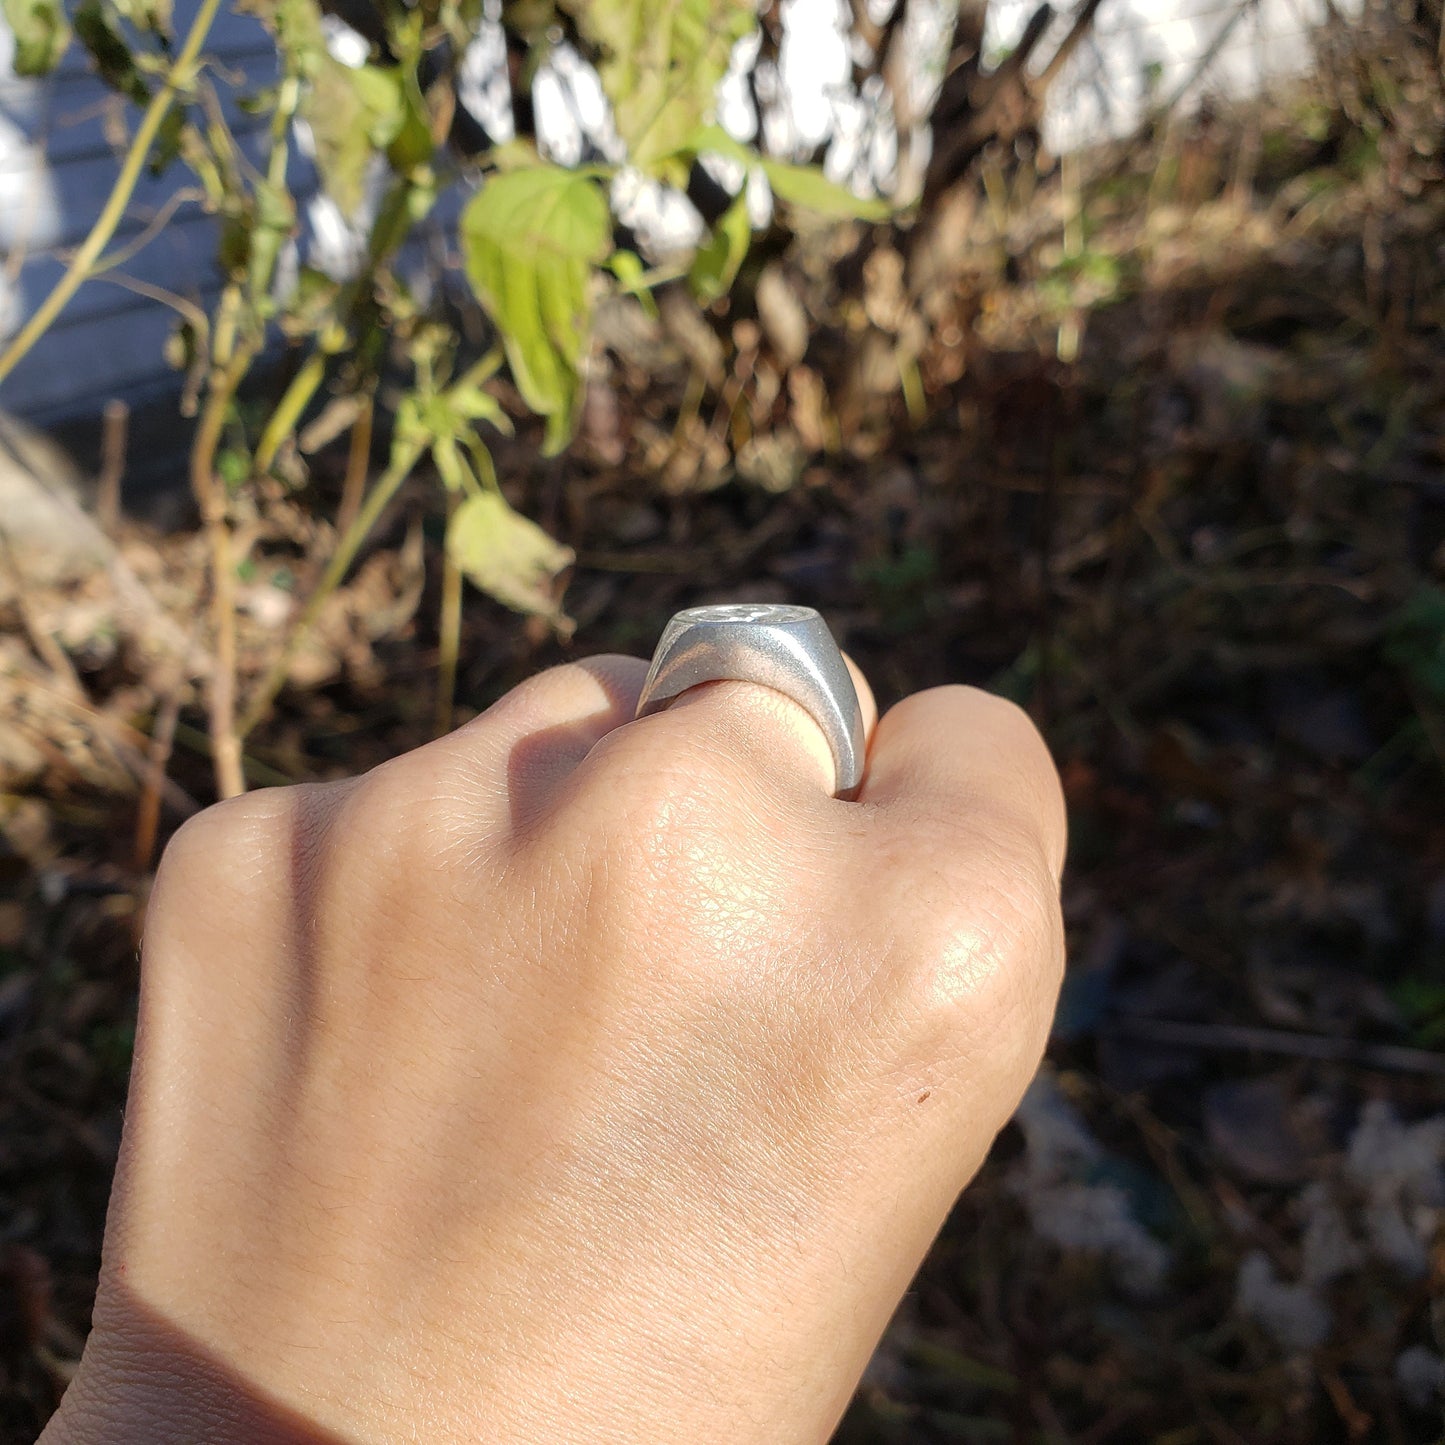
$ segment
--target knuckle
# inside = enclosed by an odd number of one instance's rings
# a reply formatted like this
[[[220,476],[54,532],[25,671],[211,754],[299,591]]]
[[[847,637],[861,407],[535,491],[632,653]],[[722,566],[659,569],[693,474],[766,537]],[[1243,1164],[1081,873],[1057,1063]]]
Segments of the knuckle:
[[[1033,720],[1024,708],[1012,700],[999,694],[961,685],[958,690],[969,696],[974,707],[980,710],[1000,732],[1022,739],[1043,741]]]
[[[950,840],[920,840],[908,866],[916,881],[902,941],[904,990],[926,1051],[932,1056],[964,1054],[984,1068],[1011,1072],[1037,1056],[1047,1035],[1063,967],[1063,929],[1057,883],[1042,844],[1030,830],[991,823],[962,845],[956,829]]]
[[[943,738],[962,730],[984,745],[1005,770],[1007,786],[998,789],[992,806],[1008,810],[1053,841],[1052,851],[1058,851],[1066,832],[1065,805],[1057,769],[1045,739],[1028,712],[1009,699],[965,685],[950,685],[923,691],[899,702],[895,708],[905,725],[916,724],[918,737]],[[1062,863],[1061,856],[1054,859],[1056,870]]]
[[[966,710],[970,726],[999,740],[1019,743],[1031,749],[1047,749],[1034,721],[1025,709],[1007,697],[965,684],[948,684],[922,691],[900,701],[895,707],[906,712],[914,707],[931,712],[936,710],[955,715]]]
[[[749,959],[777,941],[820,864],[813,855],[814,840],[786,821],[764,813],[755,784],[735,760],[718,756],[680,729],[648,725],[668,718],[665,713],[610,734],[589,754],[569,803],[553,820],[554,835],[543,844],[578,859],[580,867],[603,873],[609,898],[626,901],[625,925],[631,934],[652,939],[663,972],[716,983],[747,974]]]
[[[146,910],[147,957],[153,960],[166,952],[151,946],[166,940],[183,940],[273,915],[277,899],[286,895],[298,853],[311,847],[310,799],[328,784],[263,790],[211,806],[186,821],[171,838],[161,858]]]
[[[278,788],[254,792],[210,806],[188,819],[173,835],[163,853],[158,872],[157,889],[165,882],[195,881],[197,875],[214,878],[223,859],[227,876],[235,876],[246,871],[245,864],[263,862],[289,827],[300,789]]]
[[[671,828],[681,817],[711,813],[731,828],[746,827],[750,813],[737,802],[755,789],[744,762],[690,729],[683,715],[663,712],[615,730],[594,746],[585,766],[591,783],[602,793],[609,812],[625,826],[623,831],[645,835]]]
[[[441,864],[472,834],[472,823],[481,813],[480,800],[474,796],[476,780],[447,748],[432,744],[382,764],[357,779],[339,809],[336,821],[338,844],[358,865],[411,870]]]

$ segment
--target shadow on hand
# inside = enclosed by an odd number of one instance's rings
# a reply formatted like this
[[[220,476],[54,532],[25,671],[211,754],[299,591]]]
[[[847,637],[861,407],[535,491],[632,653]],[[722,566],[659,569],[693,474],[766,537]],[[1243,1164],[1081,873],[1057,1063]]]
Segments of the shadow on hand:
[[[516,740],[508,758],[508,791],[512,825],[519,830],[543,811],[564,779],[580,764],[603,736],[633,719],[641,686],[641,675],[625,679],[601,659],[581,659],[573,665],[594,677],[606,700],[594,713],[525,734]]]
[[[69,1445],[73,1441],[104,1441],[108,1445],[300,1445],[353,1445],[347,1437],[331,1432],[290,1405],[273,1398],[232,1364],[221,1359],[136,1295],[124,1282],[111,1279],[106,1285],[105,1313],[124,1334],[124,1348],[118,1357],[109,1357],[98,1336],[88,1345],[82,1366],[38,1445]]]

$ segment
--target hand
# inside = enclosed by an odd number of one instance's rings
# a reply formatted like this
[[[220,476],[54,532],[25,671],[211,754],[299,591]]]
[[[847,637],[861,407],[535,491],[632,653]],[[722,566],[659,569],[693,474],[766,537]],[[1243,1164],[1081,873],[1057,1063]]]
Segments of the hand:
[[[928,1244],[1030,1080],[1048,1032],[1062,961],[1058,890],[1066,827],[1057,779],[1039,735],[1016,707],[967,688],[940,689],[904,700],[877,724],[860,802],[833,801],[827,747],[806,713],[767,689],[733,682],[695,689],[664,713],[630,723],[645,664],[607,656],[537,675],[457,733],[348,782],[260,792],[209,810],[183,827],[165,854],[148,914],[136,1059],[92,1337],[47,1443],[200,1441],[793,1442],[825,1441]]]

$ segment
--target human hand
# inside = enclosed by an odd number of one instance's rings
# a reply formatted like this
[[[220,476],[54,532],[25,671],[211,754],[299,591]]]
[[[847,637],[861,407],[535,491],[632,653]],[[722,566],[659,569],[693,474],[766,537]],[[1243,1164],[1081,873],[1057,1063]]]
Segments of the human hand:
[[[260,792],[209,810],[182,828],[165,855],[148,913],[134,1072],[92,1336],[77,1378],[44,1439],[50,1445],[143,1441],[804,1442],[826,1439],[930,1241],[1031,1078],[1048,1032],[1063,958],[1057,891],[1066,831],[1058,781],[1040,737],[1014,706],[967,688],[938,689],[904,700],[877,724],[860,801],[832,800],[830,753],[808,715],[779,695],[743,682],[698,687],[665,712],[629,723],[647,666],[636,658],[604,657],[537,675],[458,732],[348,782]]]

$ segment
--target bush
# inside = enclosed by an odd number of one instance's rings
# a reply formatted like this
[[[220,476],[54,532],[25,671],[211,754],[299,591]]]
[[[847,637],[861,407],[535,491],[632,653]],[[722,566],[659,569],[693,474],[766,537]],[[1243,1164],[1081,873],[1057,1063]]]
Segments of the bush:
[[[243,109],[268,121],[263,161],[251,164],[208,93],[206,42],[221,0],[203,0],[186,35],[176,36],[169,0],[84,0],[69,12],[59,0],[2,0],[22,75],[49,72],[73,43],[85,48],[102,78],[143,112],[110,203],[58,288],[0,360],[3,378],[88,275],[108,265],[104,251],[143,167],[185,166],[218,220],[223,289],[213,313],[181,322],[172,358],[189,370],[200,405],[190,468],[193,491],[212,536],[216,642],[222,674],[231,666],[229,511],[236,492],[270,472],[295,486],[306,478],[293,433],[326,385],[334,413],[371,430],[382,370],[402,357],[410,378],[392,417],[390,460],[345,534],[296,631],[236,724],[233,682],[211,701],[221,791],[240,791],[239,738],[265,714],[318,602],[340,580],[388,499],[426,457],[454,499],[446,538],[451,565],[508,606],[561,619],[554,580],[571,554],[509,506],[498,489],[482,427],[506,429],[510,422],[489,383],[504,364],[525,404],[544,420],[547,451],[565,448],[580,412],[594,303],[606,288],[646,300],[649,287],[683,278],[705,302],[728,291],[752,239],[743,193],[724,208],[689,263],[650,270],[638,252],[618,242],[608,191],[622,165],[596,162],[569,169],[547,162],[533,140],[512,139],[464,156],[453,146],[459,70],[483,20],[482,0],[380,0],[367,11],[368,57],[351,65],[331,53],[318,0],[249,0],[275,45],[275,82],[242,98]],[[880,203],[860,200],[809,169],[764,159],[711,123],[715,92],[736,43],[758,25],[748,0],[522,0],[501,11],[507,40],[527,75],[562,33],[596,66],[629,167],[652,181],[679,187],[709,151],[764,171],[780,200],[837,214],[882,214]],[[455,216],[466,273],[498,343],[479,359],[462,356],[456,329],[408,285],[398,261],[417,224],[444,204]],[[298,123],[304,123],[323,189],[362,238],[359,264],[347,279],[280,264],[298,227],[298,198],[290,188]],[[243,426],[235,401],[244,380],[282,337],[300,357],[293,379],[264,419]]]

